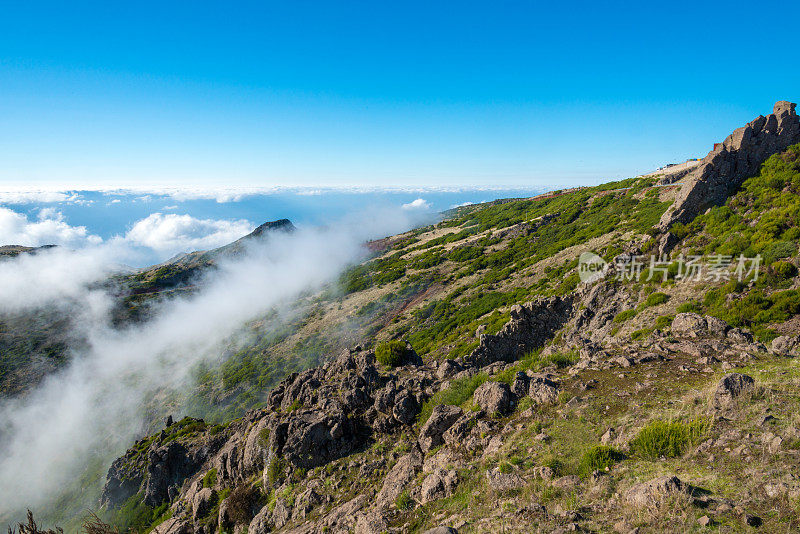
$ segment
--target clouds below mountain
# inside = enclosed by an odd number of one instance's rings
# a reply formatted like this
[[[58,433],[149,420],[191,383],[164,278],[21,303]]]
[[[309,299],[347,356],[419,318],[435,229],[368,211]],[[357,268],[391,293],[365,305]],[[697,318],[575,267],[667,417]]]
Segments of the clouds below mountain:
[[[53,244],[68,247],[79,247],[98,244],[103,241],[99,236],[91,234],[85,226],[71,226],[65,219],[62,213],[51,207],[39,209],[37,218],[32,220],[26,215],[0,206],[0,244],[11,244],[29,246],[38,246],[48,244]]]
[[[215,248],[231,242],[252,231],[255,227],[253,223],[243,220],[200,219],[187,215],[154,213],[144,219],[137,221],[122,239],[134,245],[147,247],[157,252],[171,255],[182,252]]]

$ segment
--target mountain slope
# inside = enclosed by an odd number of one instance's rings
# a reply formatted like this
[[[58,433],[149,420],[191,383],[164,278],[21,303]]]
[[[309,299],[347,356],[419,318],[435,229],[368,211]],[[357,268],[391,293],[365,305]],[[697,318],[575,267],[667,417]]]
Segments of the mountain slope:
[[[750,123],[778,136],[767,144],[727,143],[677,183],[661,183],[652,175],[598,187],[460,209],[441,224],[393,237],[378,256],[342,276],[343,294],[328,293],[318,298],[319,311],[301,329],[301,336],[338,324],[351,324],[362,345],[344,351],[321,366],[292,374],[271,390],[263,406],[220,426],[186,418],[139,442],[110,469],[103,498],[117,524],[165,533],[234,531],[347,532],[415,531],[443,524],[466,532],[567,531],[699,531],[715,525],[735,532],[762,525],[765,531],[796,530],[800,488],[796,471],[800,434],[797,355],[800,300],[796,245],[800,230],[800,145],[791,146],[799,124],[793,106],[778,104],[775,115]],[[591,283],[580,283],[580,255],[590,250],[612,266]],[[704,254],[717,267],[698,277],[687,271],[686,259]],[[760,268],[736,276],[738,254],[761,258]],[[748,162],[741,172],[718,172],[719,158]],[[636,265],[634,257],[642,257],[640,276],[619,276],[613,266]],[[238,386],[253,387],[246,377]]]

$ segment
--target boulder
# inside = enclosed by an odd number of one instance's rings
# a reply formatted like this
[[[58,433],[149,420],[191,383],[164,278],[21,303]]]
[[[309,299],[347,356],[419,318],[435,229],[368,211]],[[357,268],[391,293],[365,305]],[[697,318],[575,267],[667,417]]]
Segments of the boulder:
[[[499,414],[503,415],[509,412],[512,405],[512,397],[510,389],[507,384],[500,382],[486,382],[475,390],[473,399],[475,404],[489,414]]]
[[[405,390],[395,397],[395,402],[392,411],[393,418],[406,425],[410,425],[415,421],[420,408],[416,399],[409,391]]]
[[[437,369],[437,377],[441,380],[451,377],[461,371],[462,367],[455,361],[451,359],[444,359],[439,365]]]
[[[476,417],[476,413],[466,413],[460,417],[444,432],[442,436],[444,443],[451,445],[457,445],[463,443],[470,431],[475,425]]]
[[[770,351],[774,354],[785,356],[796,356],[800,355],[800,336],[779,336],[773,340],[770,346]]]
[[[443,435],[445,431],[449,429],[451,425],[463,415],[463,410],[457,406],[445,405],[438,405],[434,407],[430,416],[420,430],[419,440],[419,444],[423,452],[427,452],[443,443]]]
[[[744,394],[754,391],[755,387],[755,382],[753,378],[747,375],[736,373],[731,373],[722,378],[716,387],[713,398],[713,407],[717,410],[725,410],[731,408],[735,405],[735,400]]]
[[[546,376],[544,375],[534,375],[530,377],[529,386],[529,395],[536,403],[543,404],[555,404],[558,400],[559,389],[558,384]]]
[[[420,498],[423,504],[452,495],[458,483],[458,477],[455,470],[437,469],[426,477],[422,482]]]
[[[665,500],[673,496],[684,494],[688,494],[689,488],[677,476],[662,476],[643,483],[636,484],[629,489],[625,494],[625,499],[630,505],[641,508],[648,507],[656,507]]]
[[[498,467],[487,471],[486,474],[489,486],[496,491],[507,491],[520,488],[525,485],[524,479],[519,475],[515,473],[502,473]]]

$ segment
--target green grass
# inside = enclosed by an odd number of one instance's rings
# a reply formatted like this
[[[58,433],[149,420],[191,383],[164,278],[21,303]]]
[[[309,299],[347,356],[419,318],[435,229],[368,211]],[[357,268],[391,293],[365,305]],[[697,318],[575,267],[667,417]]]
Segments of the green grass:
[[[590,475],[596,470],[608,470],[615,464],[625,458],[623,454],[612,447],[600,445],[596,445],[586,451],[579,461],[578,470],[580,476],[585,477]]]
[[[450,385],[447,389],[439,391],[423,404],[418,420],[420,425],[424,424],[430,416],[434,407],[438,405],[451,405],[460,406],[472,397],[475,390],[490,378],[486,373],[480,373],[471,377],[467,377],[451,381]]]
[[[656,459],[662,457],[674,457],[681,456],[689,446],[697,444],[706,434],[712,425],[708,419],[695,419],[688,422],[683,422],[675,420],[655,420],[646,425],[630,443],[631,454],[648,459]]]
[[[403,511],[411,509],[413,506],[414,502],[410,495],[408,491],[402,491],[395,500],[395,504],[398,509]]]

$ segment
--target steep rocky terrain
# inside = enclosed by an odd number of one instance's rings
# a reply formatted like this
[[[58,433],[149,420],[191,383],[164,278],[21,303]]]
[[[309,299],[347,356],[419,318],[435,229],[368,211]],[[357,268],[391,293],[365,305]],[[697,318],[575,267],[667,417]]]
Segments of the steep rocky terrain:
[[[735,133],[679,179],[650,175],[601,186],[456,209],[445,221],[376,243],[374,258],[345,272],[338,286],[309,298],[313,308],[291,334],[230,356],[223,366],[223,391],[250,399],[220,419],[167,418],[162,431],[143,437],[110,466],[101,500],[103,518],[120,528],[162,533],[263,532],[504,532],[604,532],[797,531],[800,506],[800,284],[797,243],[800,238],[800,122],[791,103],[779,102],[770,116],[760,117]],[[277,384],[272,365],[288,346],[306,347],[312,356]],[[588,251],[610,266],[591,282],[581,283],[579,256]],[[699,274],[686,267],[689,257],[705,257],[713,267]],[[737,264],[738,256],[761,259],[757,270]],[[637,265],[641,276],[623,275],[613,267]],[[344,330],[350,337],[326,338],[326,332]]]

